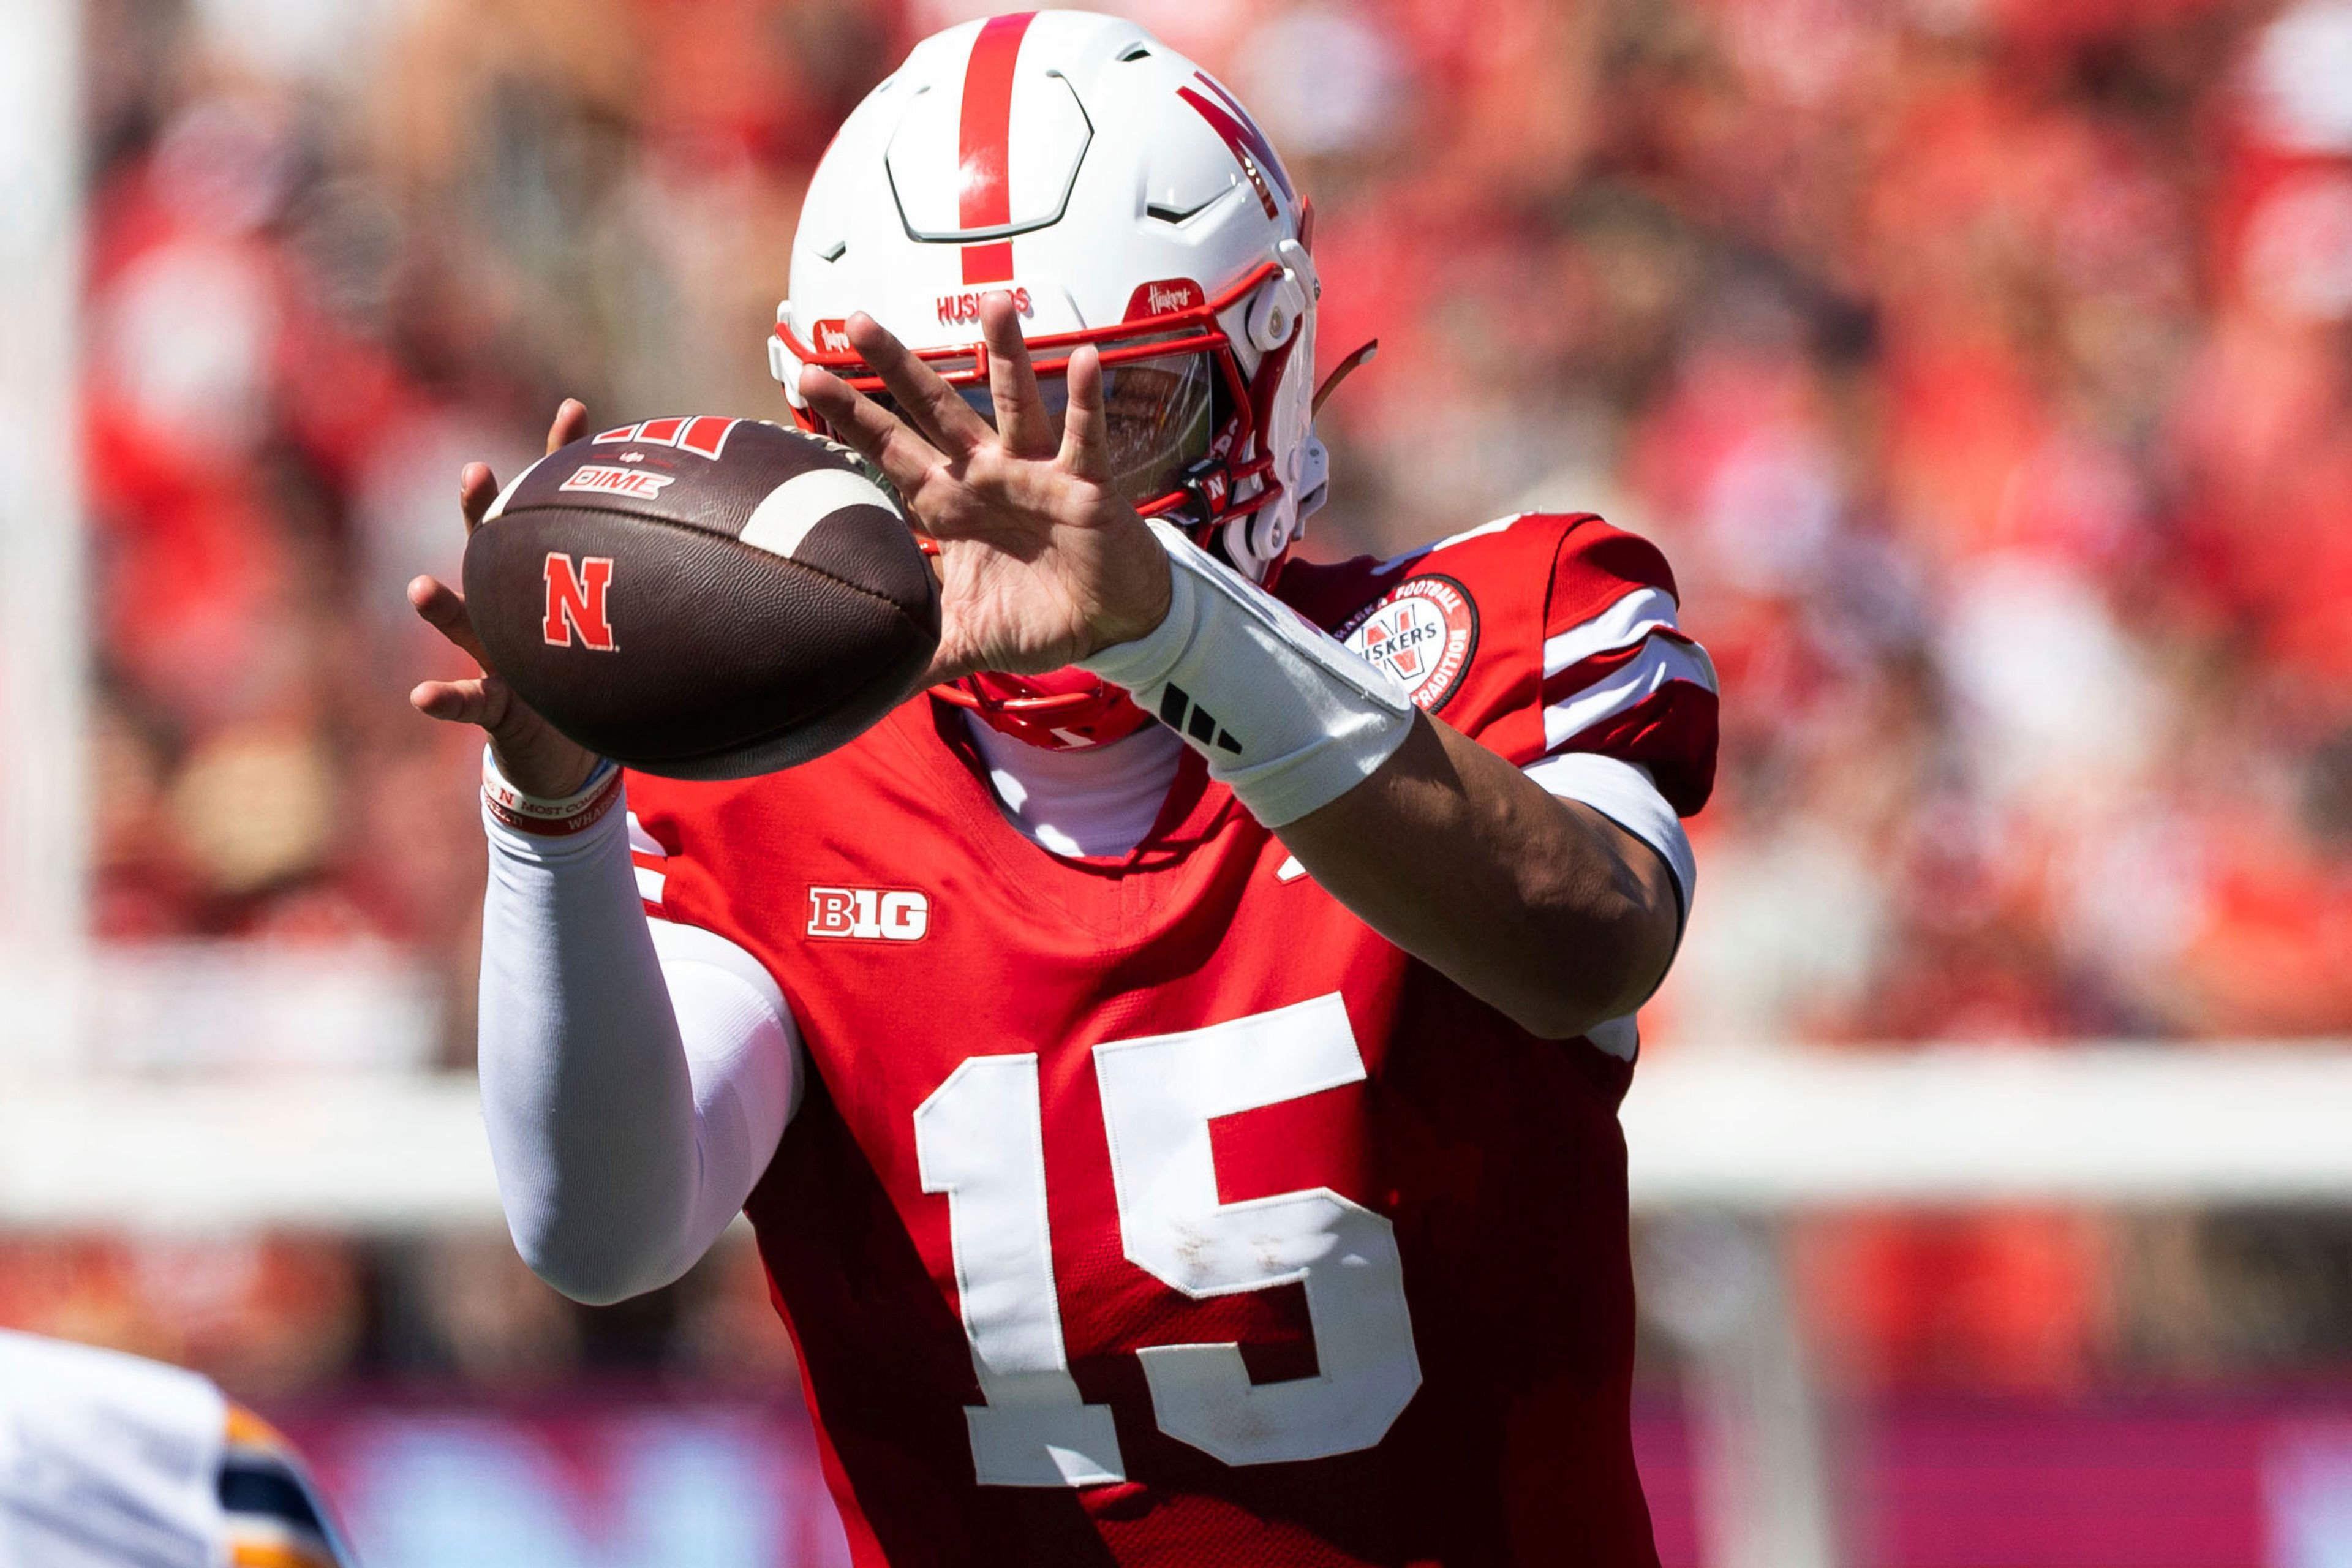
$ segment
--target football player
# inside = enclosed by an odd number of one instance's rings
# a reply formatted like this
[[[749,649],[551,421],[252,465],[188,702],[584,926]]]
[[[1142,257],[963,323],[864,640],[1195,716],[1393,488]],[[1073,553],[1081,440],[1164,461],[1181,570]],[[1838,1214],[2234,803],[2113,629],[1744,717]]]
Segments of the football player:
[[[534,1269],[577,1299],[609,1302],[674,1280],[746,1211],[800,1352],[829,1478],[859,1563],[1654,1564],[1628,1426],[1633,1323],[1620,1103],[1635,1058],[1634,1012],[1664,976],[1691,895],[1692,856],[1679,819],[1706,801],[1715,763],[1716,684],[1655,549],[1590,515],[1526,513],[1389,560],[1314,566],[1289,556],[1328,480],[1313,423],[1318,282],[1307,206],[1251,118],[1216,80],[1129,21],[1052,11],[970,23],[927,40],[845,122],[809,186],[770,357],[797,420],[857,447],[894,485],[938,563],[945,625],[931,689],[840,751],[780,775],[723,785],[619,774],[528,712],[493,674],[415,689],[426,714],[483,725],[489,864],[480,1015],[483,1100],[512,1235]],[[479,658],[457,594],[419,578],[418,612]],[[470,524],[496,491],[478,464],[460,482]],[[586,431],[567,403],[550,448]]]
[[[195,1373],[132,1356],[9,1331],[0,1331],[0,1563],[29,1568],[339,1568],[351,1561],[291,1447],[262,1420],[227,1400],[210,1381]]]

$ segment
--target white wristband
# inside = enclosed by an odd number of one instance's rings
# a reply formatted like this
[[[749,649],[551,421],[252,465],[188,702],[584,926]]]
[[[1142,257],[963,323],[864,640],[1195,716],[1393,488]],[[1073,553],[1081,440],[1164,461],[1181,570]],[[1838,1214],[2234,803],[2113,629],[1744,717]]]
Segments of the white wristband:
[[[483,800],[486,813],[501,826],[539,837],[564,837],[584,831],[600,821],[622,795],[620,768],[608,759],[600,759],[582,786],[572,795],[555,801],[526,794],[507,781],[497,766],[489,747],[485,745],[482,764]]]
[[[1210,761],[1211,770],[1265,826],[1280,828],[1336,798],[1374,773],[1403,742],[1415,711],[1402,683],[1356,656],[1163,522],[1150,523],[1169,555],[1171,570],[1171,609],[1160,626],[1141,638],[1100,650],[1080,665],[1127,690]]]

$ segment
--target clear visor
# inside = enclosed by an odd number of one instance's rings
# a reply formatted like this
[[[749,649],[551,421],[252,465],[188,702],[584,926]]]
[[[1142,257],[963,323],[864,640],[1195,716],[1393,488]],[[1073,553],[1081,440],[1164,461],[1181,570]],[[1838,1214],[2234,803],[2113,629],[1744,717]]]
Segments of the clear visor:
[[[1115,488],[1129,504],[1139,505],[1176,489],[1184,468],[1207,455],[1213,435],[1215,370],[1211,355],[1202,353],[1137,361],[1104,367],[1106,411]],[[1040,388],[1058,434],[1067,403],[1067,378],[1057,374],[1041,378]],[[994,426],[992,394],[985,384],[956,386],[956,392]],[[875,400],[896,414],[896,401],[886,393],[874,395]]]

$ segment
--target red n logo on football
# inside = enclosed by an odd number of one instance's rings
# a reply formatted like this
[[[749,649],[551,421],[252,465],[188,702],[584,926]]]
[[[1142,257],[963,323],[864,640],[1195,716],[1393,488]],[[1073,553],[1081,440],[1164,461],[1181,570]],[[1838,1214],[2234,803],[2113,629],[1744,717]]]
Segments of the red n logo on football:
[[[614,562],[609,557],[584,557],[575,569],[572,556],[551,551],[545,558],[546,609],[542,634],[548,645],[572,647],[575,631],[585,647],[599,651],[616,651],[617,647],[607,616],[607,595]]]

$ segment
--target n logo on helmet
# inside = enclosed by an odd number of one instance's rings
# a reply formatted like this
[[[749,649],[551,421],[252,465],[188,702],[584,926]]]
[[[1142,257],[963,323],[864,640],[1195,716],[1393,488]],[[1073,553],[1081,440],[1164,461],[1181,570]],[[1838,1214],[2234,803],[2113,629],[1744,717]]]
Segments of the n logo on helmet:
[[[545,558],[546,610],[543,629],[544,642],[556,647],[572,647],[575,631],[581,644],[598,652],[618,650],[607,615],[607,597],[614,569],[614,558],[591,556],[581,559],[575,568],[572,556],[551,551]]]
[[[1269,142],[1236,100],[1203,72],[1195,71],[1194,80],[1213,97],[1204,97],[1191,85],[1178,89],[1178,96],[1193,108],[1226,144],[1252,186],[1269,219],[1277,217],[1278,211],[1269,178],[1286,198],[1296,198],[1289,180]]]

